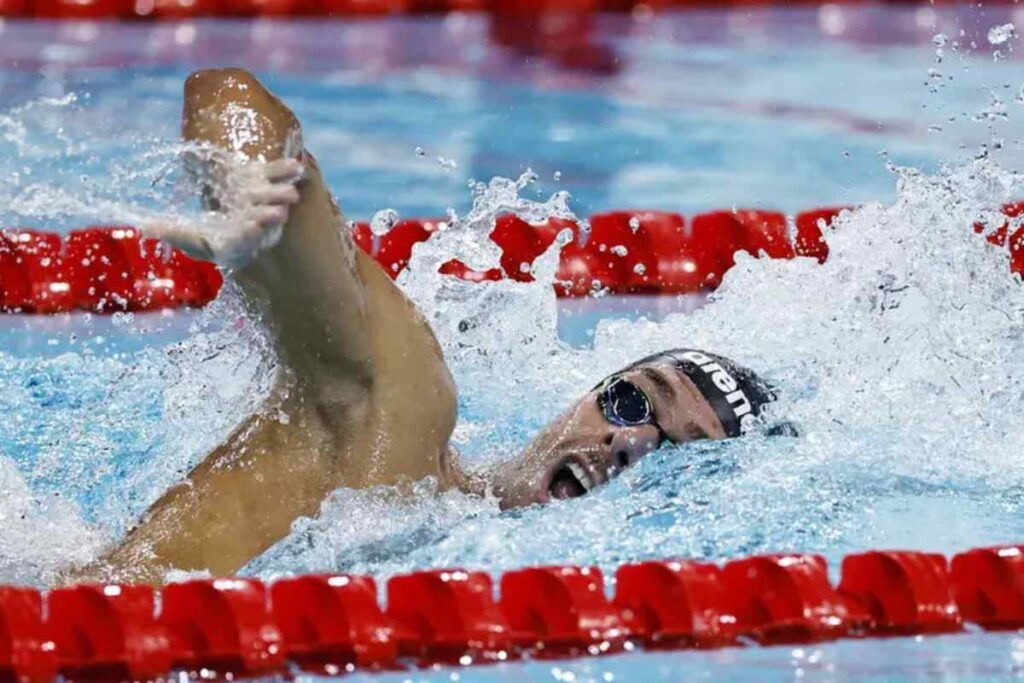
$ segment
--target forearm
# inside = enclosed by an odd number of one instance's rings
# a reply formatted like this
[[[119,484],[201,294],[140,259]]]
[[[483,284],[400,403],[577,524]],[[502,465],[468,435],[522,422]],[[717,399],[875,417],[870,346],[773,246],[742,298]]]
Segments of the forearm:
[[[281,360],[294,370],[301,383],[322,382],[335,386],[340,379],[347,385],[367,383],[372,379],[371,354],[366,319],[366,295],[356,264],[356,248],[343,227],[344,219],[325,185],[314,159],[301,148],[301,129],[293,114],[251,75],[234,69],[196,73],[186,83],[183,135],[186,140],[228,152],[212,155],[198,166],[206,165],[204,193],[210,207],[230,217],[239,192],[232,186],[240,167],[243,177],[247,168],[301,161],[304,172],[285,224],[265,241],[241,240],[240,257],[233,273],[247,295],[262,304],[264,316],[277,345]],[[252,198],[242,193],[243,201]]]
[[[362,385],[373,380],[368,328],[366,289],[356,264],[360,254],[344,227],[344,218],[327,190],[314,160],[307,156],[305,180],[299,185],[300,200],[293,208],[279,242],[236,273],[236,279],[246,294],[263,304],[266,321],[274,335],[280,357],[296,374],[300,381],[312,379],[333,382],[342,378]]]

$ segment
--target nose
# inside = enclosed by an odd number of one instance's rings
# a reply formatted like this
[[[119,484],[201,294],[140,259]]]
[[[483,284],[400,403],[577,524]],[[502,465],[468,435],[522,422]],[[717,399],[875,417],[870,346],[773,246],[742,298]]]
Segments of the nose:
[[[619,472],[634,464],[645,455],[657,449],[658,445],[658,432],[656,428],[646,425],[641,427],[619,428],[605,436],[605,443],[607,447],[606,460],[610,478]]]

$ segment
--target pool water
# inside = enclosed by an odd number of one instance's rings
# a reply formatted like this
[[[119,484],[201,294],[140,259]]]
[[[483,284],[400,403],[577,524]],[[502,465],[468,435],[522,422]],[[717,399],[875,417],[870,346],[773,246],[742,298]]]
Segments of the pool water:
[[[473,219],[418,251],[401,282],[434,326],[460,387],[460,422],[454,439],[467,461],[480,466],[513,455],[548,418],[603,376],[647,353],[686,344],[720,352],[760,371],[783,389],[777,413],[799,424],[803,436],[688,445],[655,452],[594,495],[549,507],[500,514],[494,501],[434,492],[427,481],[410,497],[388,490],[336,491],[316,519],[298,520],[291,535],[245,569],[258,576],[329,570],[387,576],[417,568],[463,566],[493,571],[539,563],[595,564],[609,570],[626,561],[674,556],[714,559],[779,550],[822,552],[834,568],[843,554],[879,546],[945,551],[1022,539],[1024,368],[1020,363],[1024,299],[1002,253],[974,236],[969,226],[1021,191],[1020,41],[988,30],[1024,19],[1017,7],[825,7],[603,16],[534,22],[463,15],[342,22],[207,22],[155,25],[3,23],[0,35],[0,224],[65,230],[91,223],[134,222],[163,211],[186,215],[196,210],[176,162],[181,84],[191,69],[248,64],[292,106],[348,215],[365,220],[386,207],[410,217],[455,214]],[[92,558],[252,410],[267,391],[273,360],[260,330],[230,290],[205,312],[0,319],[0,488],[0,581],[46,584],[61,565]],[[443,254],[482,265],[495,256],[483,243],[488,218],[508,208],[540,213],[566,203],[579,217],[607,209],[650,208],[688,212],[735,206],[799,210],[819,205],[862,204],[830,237],[830,262],[743,259],[705,307],[674,299],[607,299],[559,304],[550,289],[554,253],[541,262],[539,282],[470,284],[438,279],[435,266]],[[511,664],[471,671],[439,670],[414,674],[413,680],[571,680],[999,678],[1019,674],[1022,646],[1015,635],[973,635],[693,653],[639,654],[580,662]]]

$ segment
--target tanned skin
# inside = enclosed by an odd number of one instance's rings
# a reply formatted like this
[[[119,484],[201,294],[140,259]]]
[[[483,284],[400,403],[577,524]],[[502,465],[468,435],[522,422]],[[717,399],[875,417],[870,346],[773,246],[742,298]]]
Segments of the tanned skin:
[[[117,547],[92,566],[66,577],[161,583],[169,570],[200,571],[229,576],[288,534],[295,519],[315,515],[332,489],[404,484],[434,475],[442,485],[480,494],[489,485],[505,509],[556,499],[554,477],[571,461],[587,478],[587,490],[603,483],[659,445],[657,429],[649,425],[619,427],[608,423],[597,406],[595,390],[587,393],[543,431],[520,456],[499,468],[486,484],[464,472],[449,441],[456,419],[456,391],[436,340],[425,321],[385,272],[350,240],[341,211],[325,185],[313,156],[303,148],[301,128],[293,113],[249,73],[236,69],[195,72],[185,83],[183,138],[217,153],[192,155],[191,166],[203,183],[204,202],[212,218],[203,226],[158,221],[144,230],[194,256],[216,261],[233,277],[274,341],[279,370],[266,407],[248,418],[183,481],[163,494]],[[724,437],[724,428],[690,379],[652,362],[620,373],[648,393],[662,433],[674,442]]]
[[[186,82],[182,132],[186,141],[206,144],[269,166],[264,195],[242,230],[233,225],[226,239],[216,244],[177,225],[151,226],[150,232],[193,254],[235,266],[231,273],[272,334],[280,367],[267,409],[250,416],[181,483],[168,490],[101,565],[124,580],[160,582],[168,569],[208,571],[215,575],[229,575],[286,535],[296,517],[315,516],[328,493],[337,488],[400,484],[439,474],[456,417],[456,396],[453,382],[431,329],[389,277],[348,238],[340,209],[325,186],[314,157],[301,148],[301,130],[294,114],[247,72],[231,69],[194,73]],[[280,238],[268,249],[265,237],[277,228]],[[288,161],[290,146],[299,158]],[[287,215],[283,227],[275,222]]]

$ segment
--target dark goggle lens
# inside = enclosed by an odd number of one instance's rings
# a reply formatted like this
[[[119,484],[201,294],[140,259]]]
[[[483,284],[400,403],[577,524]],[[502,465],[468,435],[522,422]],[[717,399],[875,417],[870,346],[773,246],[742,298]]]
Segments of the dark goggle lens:
[[[601,407],[606,418],[609,422],[621,426],[634,426],[651,422],[652,414],[651,404],[647,396],[641,389],[631,382],[625,380],[617,379],[607,386],[600,396]]]

